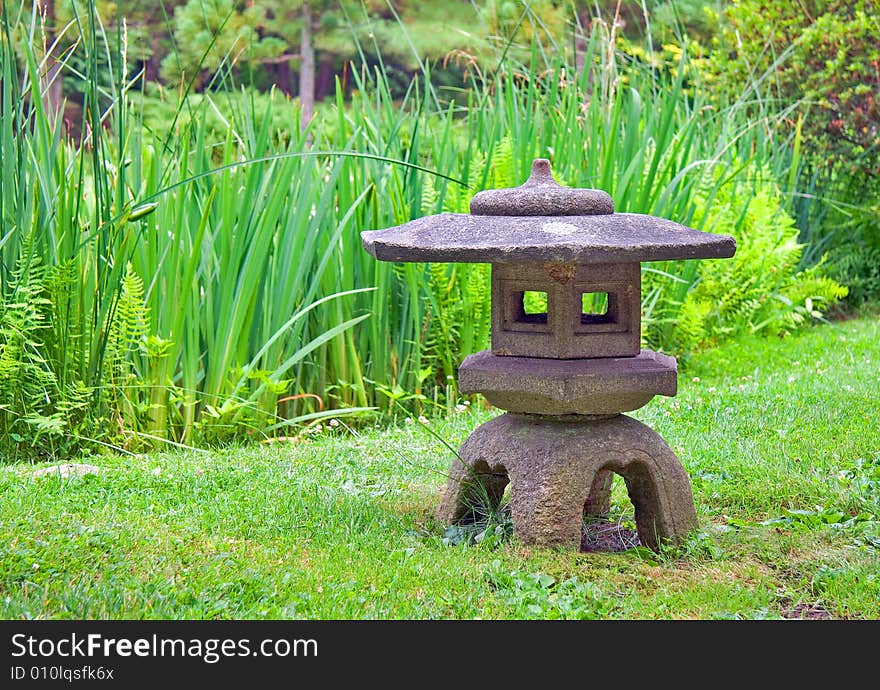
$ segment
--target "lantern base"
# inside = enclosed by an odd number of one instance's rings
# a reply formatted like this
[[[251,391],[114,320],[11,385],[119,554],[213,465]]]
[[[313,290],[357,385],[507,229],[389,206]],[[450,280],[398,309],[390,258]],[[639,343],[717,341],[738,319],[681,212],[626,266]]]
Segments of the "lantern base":
[[[510,507],[515,534],[523,543],[544,546],[562,545],[576,548],[581,544],[583,519],[608,513],[613,472],[624,477],[633,507],[640,541],[656,551],[662,542],[679,543],[698,525],[689,478],[675,454],[657,433],[639,421],[621,414],[607,419],[572,422],[534,415],[504,414],[478,427],[465,442],[451,469],[449,481],[437,517],[448,524],[473,521],[488,509],[498,509],[508,482],[511,486]]]

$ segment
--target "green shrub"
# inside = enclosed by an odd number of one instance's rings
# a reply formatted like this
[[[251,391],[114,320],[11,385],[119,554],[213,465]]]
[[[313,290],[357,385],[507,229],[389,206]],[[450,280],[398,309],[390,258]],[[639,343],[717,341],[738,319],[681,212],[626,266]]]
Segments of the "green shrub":
[[[773,96],[788,102],[799,102],[804,116],[804,152],[814,167],[831,167],[840,174],[876,177],[880,172],[880,43],[880,4],[875,0],[806,0],[799,2],[784,0],[734,0],[726,5],[718,47],[713,56],[716,69],[730,88],[748,88],[758,80]]]
[[[798,220],[802,241],[812,246],[802,257],[802,264],[811,265],[831,248],[836,259],[830,269],[838,280],[850,286],[853,302],[880,297],[871,259],[880,247],[880,113],[880,3],[876,0],[735,0],[726,4],[711,61],[718,90],[750,93],[754,101],[751,111],[755,114],[794,105],[790,119],[791,129],[802,126],[801,179],[812,180],[808,194],[800,195],[793,188],[790,205]]]
[[[747,169],[742,177],[716,189],[711,199],[704,191],[695,195],[694,224],[713,232],[733,235],[737,241],[737,251],[732,259],[699,262],[697,277],[673,321],[672,328],[657,330],[657,338],[649,330],[648,341],[667,349],[683,352],[741,333],[765,333],[769,335],[782,335],[822,317],[824,312],[847,294],[847,289],[824,274],[825,267],[820,264],[807,269],[799,269],[803,245],[798,243],[798,232],[793,219],[786,211],[778,186],[766,173]],[[668,279],[662,275],[648,273],[646,282],[650,286]]]
[[[184,103],[180,102],[178,94],[151,81],[142,92],[133,92],[128,94],[131,111],[142,121],[146,131],[159,140],[190,136],[203,129],[204,141],[216,144],[224,142],[229,134],[240,141],[249,135],[244,126],[251,127],[257,132],[267,128],[273,148],[282,149],[291,142],[291,134],[300,132],[300,110],[294,101],[279,91],[264,93],[243,86],[236,90],[196,93],[190,94]]]

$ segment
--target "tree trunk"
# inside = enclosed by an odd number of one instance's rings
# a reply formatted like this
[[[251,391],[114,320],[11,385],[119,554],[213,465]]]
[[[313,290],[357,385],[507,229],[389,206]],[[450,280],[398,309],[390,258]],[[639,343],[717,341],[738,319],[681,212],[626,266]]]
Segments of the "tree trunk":
[[[276,72],[275,84],[279,90],[291,98],[295,96],[290,60],[284,60],[276,65],[275,74]]]
[[[154,82],[158,82],[160,78],[161,56],[161,36],[157,31],[154,35],[151,41],[151,52],[149,57],[144,64],[144,74],[143,79],[145,83]]]
[[[314,109],[315,83],[315,53],[312,41],[312,17],[311,10],[307,2],[303,4],[303,21],[301,39],[300,92],[300,99],[302,110],[301,128],[305,129],[312,118]]]
[[[315,93],[315,101],[320,102],[328,95],[332,87],[333,81],[333,59],[325,57],[321,59],[318,65]]]

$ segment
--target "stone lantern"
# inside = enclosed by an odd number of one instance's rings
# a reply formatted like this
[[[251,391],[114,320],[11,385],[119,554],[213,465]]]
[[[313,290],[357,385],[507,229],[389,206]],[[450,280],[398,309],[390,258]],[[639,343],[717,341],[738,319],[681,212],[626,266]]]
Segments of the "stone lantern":
[[[528,182],[517,188],[481,191],[471,199],[470,214],[438,213],[390,229],[362,232],[364,248],[379,260],[394,261],[491,263],[491,350],[468,355],[459,368],[459,391],[483,394],[490,403],[507,411],[473,431],[454,462],[438,516],[451,523],[475,519],[475,501],[487,501],[496,508],[510,483],[510,507],[515,533],[526,544],[579,546],[584,518],[608,513],[613,473],[623,476],[633,505],[640,542],[656,549],[662,541],[679,542],[697,523],[690,482],[676,455],[655,431],[622,413],[639,409],[655,395],[675,396],[678,387],[675,358],[640,348],[640,262],[679,259],[724,258],[735,254],[734,238],[697,231],[665,219],[640,214],[614,213],[612,197],[600,190],[563,188],[552,179],[548,160],[536,159]]]

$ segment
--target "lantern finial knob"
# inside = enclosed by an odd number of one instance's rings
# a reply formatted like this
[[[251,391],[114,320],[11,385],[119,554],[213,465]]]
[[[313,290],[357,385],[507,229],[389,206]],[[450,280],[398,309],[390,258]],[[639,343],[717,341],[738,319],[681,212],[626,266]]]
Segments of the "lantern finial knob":
[[[533,160],[530,177],[522,186],[553,185],[558,186],[552,176],[550,165],[550,160],[539,158]]]

